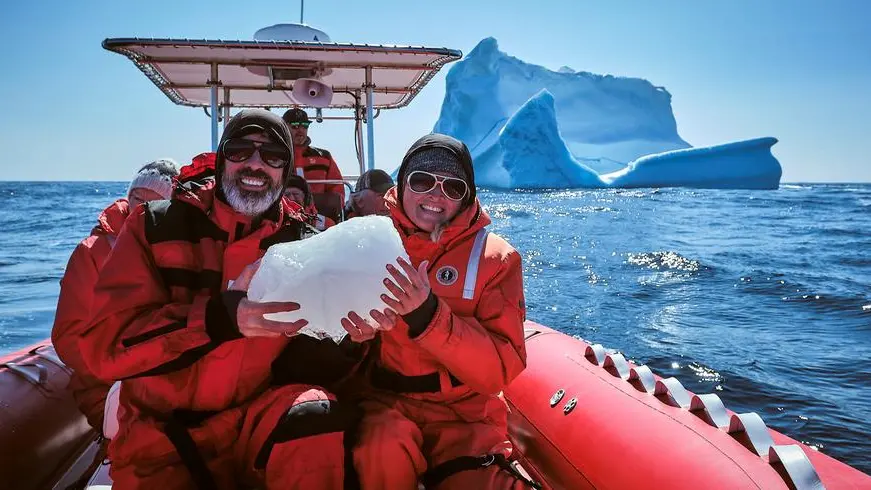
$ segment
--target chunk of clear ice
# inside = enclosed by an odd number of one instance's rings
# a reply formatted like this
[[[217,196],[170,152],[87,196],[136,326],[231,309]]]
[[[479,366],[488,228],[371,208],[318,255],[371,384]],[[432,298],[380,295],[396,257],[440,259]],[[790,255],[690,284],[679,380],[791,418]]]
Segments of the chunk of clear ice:
[[[340,322],[352,310],[365,319],[370,319],[369,310],[382,310],[386,307],[379,295],[389,293],[382,282],[388,275],[385,267],[389,263],[395,264],[397,257],[409,258],[389,217],[367,216],[350,219],[304,240],[273,245],[269,248],[251,282],[248,292],[248,299],[259,302],[291,301],[300,304],[300,310],[265,315],[266,319],[289,322],[305,319],[310,323],[298,333],[318,338],[330,338],[339,341],[346,333]]]

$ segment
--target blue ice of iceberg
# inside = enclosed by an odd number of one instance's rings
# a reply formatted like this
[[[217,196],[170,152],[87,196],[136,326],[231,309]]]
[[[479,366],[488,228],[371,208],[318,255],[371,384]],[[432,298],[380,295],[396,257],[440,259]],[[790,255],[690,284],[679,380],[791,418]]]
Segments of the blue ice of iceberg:
[[[486,38],[448,72],[445,98],[434,131],[456,137],[468,145],[475,161],[476,180],[480,186],[502,188],[575,188],[684,186],[710,188],[778,188],[781,172],[780,165],[769,150],[777,139],[764,138],[704,148],[692,148],[679,136],[671,107],[671,94],[643,79],[607,76],[575,71],[566,67],[556,71],[524,62],[501,52],[495,39]]]
[[[771,152],[771,147],[778,141],[774,137],[765,137],[755,139],[730,143],[714,146],[671,151],[642,157],[632,162],[624,169],[601,176],[602,181],[612,187],[667,187],[672,186],[706,188],[751,189],[777,189],[782,173],[781,166]]]
[[[553,96],[546,90],[542,90],[528,101],[512,116],[499,133],[498,144],[501,154],[501,166],[507,174],[507,182],[514,188],[553,188],[604,187],[605,185],[594,170],[577,161],[572,155],[561,136],[557,124],[555,113]],[[490,164],[494,165],[493,159],[489,159]]]

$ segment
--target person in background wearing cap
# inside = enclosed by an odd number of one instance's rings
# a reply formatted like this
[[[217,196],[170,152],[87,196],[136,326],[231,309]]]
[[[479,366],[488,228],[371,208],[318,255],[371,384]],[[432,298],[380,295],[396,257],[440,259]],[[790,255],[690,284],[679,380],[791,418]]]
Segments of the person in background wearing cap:
[[[319,231],[324,231],[336,223],[330,218],[318,213],[312,198],[307,181],[303,177],[296,175],[292,175],[289,180],[287,188],[284,196],[301,206],[305,212],[313,218],[309,224]]]
[[[361,175],[356,184],[354,193],[351,196],[348,204],[345,208],[345,220],[356,216],[379,215],[385,216],[389,214],[384,198],[387,191],[395,185],[392,178],[384,170],[378,169],[373,169],[365,172]]]
[[[171,196],[174,180],[178,174],[177,164],[172,159],[160,159],[142,166],[128,186],[126,198],[119,199],[103,210],[89,236],[77,245],[70,257],[63,277],[60,282],[61,286],[52,333],[52,342],[60,358],[74,371],[70,380],[70,389],[79,408],[94,429],[101,431],[106,397],[110,386],[96,378],[88,369],[81,357],[78,347],[78,338],[88,322],[92,294],[100,271],[113,246],[130,210],[144,202],[167,199]]]
[[[299,305],[291,302],[253,303],[245,295],[259,259],[270,245],[300,239],[305,225],[298,218],[299,206],[282,197],[292,169],[293,148],[290,133],[281,118],[267,110],[242,110],[227,123],[211,168],[202,154],[194,164],[201,178],[191,174],[177,185],[172,200],[142,204],[129,217],[95,286],[91,321],[82,334],[80,345],[83,357],[95,375],[106,382],[122,380],[117,434],[107,446],[114,486],[125,489],[234,488],[282,488],[337,489],[344,487],[344,429],[352,424],[354,412],[338,403],[328,387],[343,376],[350,365],[335,344],[295,334],[308,322],[279,322],[266,319],[263,314],[297,310]]]
[[[381,296],[388,309],[368,313],[381,326],[379,331],[353,311],[342,322],[347,330],[357,329],[363,338],[379,336],[368,373],[371,388],[361,402],[365,411],[354,452],[354,461],[363,489],[415,489],[419,480],[429,489],[488,489],[527,488],[537,485],[512,462],[507,433],[507,406],[500,392],[525,369],[526,361],[523,326],[525,315],[521,255],[503,239],[485,229],[492,222],[476,197],[472,158],[465,144],[445,135],[432,134],[419,139],[407,152],[398,171],[397,186],[386,193],[387,208],[412,262],[397,258],[397,265],[387,265],[386,294]]]
[[[345,193],[343,184],[324,184],[310,182],[314,180],[343,180],[342,175],[335,161],[329,151],[311,146],[311,140],[308,134],[308,129],[311,123],[307,114],[303,109],[293,108],[286,111],[282,117],[290,129],[295,150],[294,165],[294,173],[303,176],[309,183],[310,191],[315,194],[334,193],[341,196],[341,203],[344,203]]]

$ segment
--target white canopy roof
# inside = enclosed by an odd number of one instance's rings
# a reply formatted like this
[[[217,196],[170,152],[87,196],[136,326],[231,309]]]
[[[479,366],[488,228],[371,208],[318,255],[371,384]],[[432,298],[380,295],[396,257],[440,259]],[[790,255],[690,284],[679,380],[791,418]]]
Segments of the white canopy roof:
[[[198,107],[209,107],[213,70],[217,71],[219,105],[237,108],[248,107],[306,107],[290,97],[293,80],[298,78],[317,77],[335,91],[329,108],[352,108],[357,105],[354,94],[360,97],[359,104],[365,106],[366,69],[371,67],[374,96],[373,107],[379,110],[406,106],[443,66],[462,57],[461,51],[444,48],[291,41],[244,41],[118,38],[104,40],[103,48],[127,56],[176,104]]]

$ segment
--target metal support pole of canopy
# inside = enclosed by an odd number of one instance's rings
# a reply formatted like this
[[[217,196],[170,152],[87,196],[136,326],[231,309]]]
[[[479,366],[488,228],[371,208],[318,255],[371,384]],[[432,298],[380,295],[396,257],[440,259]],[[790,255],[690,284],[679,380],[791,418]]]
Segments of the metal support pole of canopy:
[[[353,95],[354,95],[355,104],[354,109],[354,128],[355,136],[354,138],[355,152],[357,156],[359,172],[360,176],[366,170],[365,155],[363,145],[363,130],[362,126],[363,120],[363,109],[361,103],[360,104],[362,94],[361,90],[356,90]]]
[[[212,151],[217,151],[218,141],[218,119],[219,115],[218,102],[218,87],[219,83],[218,76],[218,66],[216,63],[212,63],[211,68],[211,77],[209,81],[211,97],[211,145]]]
[[[223,116],[223,128],[225,130],[230,118],[230,89],[226,87],[224,89]]]
[[[366,117],[367,127],[368,149],[368,164],[367,168],[370,170],[375,168],[374,141],[374,124],[373,101],[373,92],[374,86],[372,78],[372,67],[366,67],[365,75],[366,93]]]

